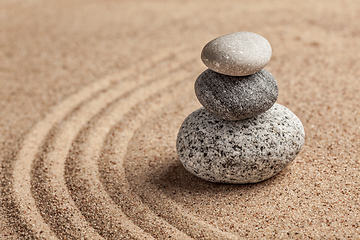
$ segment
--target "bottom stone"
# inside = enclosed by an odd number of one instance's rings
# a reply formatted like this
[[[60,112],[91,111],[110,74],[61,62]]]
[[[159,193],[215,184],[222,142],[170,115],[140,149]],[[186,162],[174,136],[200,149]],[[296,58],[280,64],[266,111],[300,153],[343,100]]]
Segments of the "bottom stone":
[[[305,139],[305,134],[303,126],[299,118],[287,108],[279,104],[275,104],[269,110],[255,117],[238,121],[229,121],[220,119],[212,115],[203,108],[198,109],[189,115],[184,121],[179,131],[176,146],[178,155],[180,160],[186,169],[193,174],[205,180],[214,182],[244,184],[247,183],[256,183],[267,179],[275,175],[292,162],[300,151]]]

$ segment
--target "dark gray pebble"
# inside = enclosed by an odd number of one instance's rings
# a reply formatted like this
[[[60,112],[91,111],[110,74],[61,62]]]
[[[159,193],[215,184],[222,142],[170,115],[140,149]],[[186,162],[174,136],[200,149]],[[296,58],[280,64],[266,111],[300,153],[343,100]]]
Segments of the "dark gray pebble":
[[[303,125],[296,115],[284,106],[275,103],[271,109],[253,118],[237,121],[228,121],[220,119],[212,115],[203,108],[198,109],[189,115],[184,121],[178,134],[176,147],[179,158],[186,169],[193,174],[208,181],[214,182],[243,184],[248,183],[256,183],[267,179],[278,173],[290,163],[292,162],[299,152],[304,142],[305,136]]]
[[[207,69],[198,77],[195,83],[195,92],[198,99],[205,109],[216,116],[225,120],[241,120],[255,116],[271,108],[278,98],[278,88],[276,80],[267,70],[263,69],[254,74],[246,76],[231,76],[220,74],[209,69]]]

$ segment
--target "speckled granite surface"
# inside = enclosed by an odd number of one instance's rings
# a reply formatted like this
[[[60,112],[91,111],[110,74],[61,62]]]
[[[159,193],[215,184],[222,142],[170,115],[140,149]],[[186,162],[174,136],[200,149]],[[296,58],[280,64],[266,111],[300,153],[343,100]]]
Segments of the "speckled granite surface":
[[[276,103],[271,109],[255,117],[238,121],[227,121],[219,119],[210,114],[203,108],[198,109],[186,118],[179,132],[177,142],[177,149],[180,160],[186,169],[197,176],[209,181],[215,182],[234,183],[249,183],[258,182],[270,178],[279,172],[291,162],[299,152],[305,140],[305,134],[301,121],[287,108]]]

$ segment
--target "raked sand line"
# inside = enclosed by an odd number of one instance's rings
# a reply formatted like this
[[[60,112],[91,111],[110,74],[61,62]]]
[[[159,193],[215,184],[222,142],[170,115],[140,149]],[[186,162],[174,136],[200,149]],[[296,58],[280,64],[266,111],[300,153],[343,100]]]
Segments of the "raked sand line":
[[[143,117],[145,121],[148,117],[142,114],[147,110],[140,109],[148,106],[140,106],[137,110],[127,116],[114,127],[116,132],[110,132],[104,151],[103,156],[99,163],[100,167],[104,176],[105,183],[112,197],[116,203],[126,202],[128,204],[122,207],[123,211],[136,223],[144,229],[151,232],[154,236],[161,236],[162,239],[170,237],[157,230],[156,225],[150,226],[153,221],[148,220],[155,219],[162,218],[170,224],[193,238],[212,239],[239,239],[236,235],[224,232],[194,216],[185,209],[179,206],[176,202],[171,200],[164,194],[159,191],[147,196],[142,189],[146,189],[146,183],[141,181],[128,184],[123,167],[125,160],[126,151],[135,131],[141,127],[141,121],[132,121]],[[148,168],[148,162],[141,157],[136,160],[129,160],[140,168]],[[153,110],[152,115],[158,116],[162,108],[157,108],[158,111]],[[181,101],[184,96],[177,97],[176,101]],[[138,186],[138,191],[130,186]],[[155,189],[153,186],[148,189]],[[141,145],[141,141],[136,144]],[[134,155],[139,154],[134,151]],[[156,208],[151,206],[157,206]]]
[[[182,51],[183,47],[179,49],[165,52],[162,54],[146,60],[116,75],[108,77],[89,85],[77,93],[69,97],[57,105],[46,115],[44,119],[38,122],[29,132],[24,139],[22,148],[19,151],[13,166],[13,177],[12,181],[13,199],[20,215],[19,218],[24,222],[35,238],[44,239],[57,239],[56,235],[52,232],[48,224],[42,218],[38,210],[34,199],[31,192],[31,179],[32,159],[35,159],[38,151],[41,147],[44,140],[49,132],[57,122],[61,121],[68,114],[78,105],[98,92],[108,88],[113,84],[125,77],[135,72],[139,69],[149,69],[155,64],[175,55],[174,52]]]
[[[38,168],[42,169],[35,174],[38,185],[39,186],[34,193],[36,196],[38,206],[42,212],[51,213],[42,215],[62,237],[71,237],[75,238],[84,237],[89,237],[88,235],[92,229],[84,219],[81,213],[77,208],[72,198],[67,190],[63,174],[65,170],[65,161],[74,139],[80,130],[89,120],[110,103],[116,99],[123,96],[125,100],[121,103],[126,107],[130,107],[136,99],[141,99],[151,89],[172,83],[172,81],[163,81],[162,76],[149,74],[149,76],[145,76],[136,81],[133,79],[129,82],[123,82],[114,86],[107,91],[103,92],[96,98],[91,99],[88,103],[80,107],[65,120],[59,124],[57,132],[47,142],[46,151],[46,156],[41,157],[35,164],[34,169]],[[161,73],[166,74],[170,71],[176,70],[182,64],[175,61],[167,65],[167,69],[161,66],[161,70],[154,70],[157,74]],[[140,93],[136,94],[140,89]],[[43,185],[42,189],[39,185]],[[46,205],[43,203],[50,203]]]
[[[68,178],[68,189],[76,189],[71,194],[77,198],[78,208],[82,210],[84,216],[88,215],[88,221],[94,223],[98,223],[99,231],[106,238],[120,239],[125,232],[129,230],[129,224],[125,223],[123,218],[128,219],[119,206],[114,203],[104,188],[99,178],[100,174],[98,170],[98,157],[102,149],[102,144],[110,130],[120,119],[129,114],[129,110],[130,105],[123,104],[122,101],[115,101],[112,105],[106,112],[98,115],[98,118],[92,120],[90,124],[92,128],[84,128],[77,138],[76,143],[69,155],[67,167]],[[141,94],[141,98],[133,95],[128,98],[130,102],[132,97],[138,103],[131,108],[138,110],[139,106],[145,110],[133,116],[133,121],[125,127],[130,133],[134,130],[133,125],[139,122],[143,122],[145,118],[163,106],[170,100],[181,95],[187,88],[191,87],[192,82],[187,81],[183,81],[184,76],[177,71],[173,71],[166,76],[163,76],[161,82],[165,81],[172,84],[164,87],[157,83],[144,89],[139,89],[137,94]],[[155,215],[152,220],[143,224],[154,225],[155,221],[157,226],[165,226],[155,230],[149,231],[155,238],[166,235],[178,239],[185,239],[190,238],[183,233],[160,219]],[[137,235],[137,239],[145,239],[142,237]],[[122,229],[122,233],[118,232]],[[130,237],[135,238],[135,235]]]
[[[66,159],[76,137],[79,132],[87,122],[109,104],[119,98],[120,98],[121,111],[126,113],[135,103],[146,99],[146,97],[171,85],[174,81],[163,81],[166,75],[182,66],[183,62],[175,62],[168,64],[167,68],[156,69],[156,75],[149,74],[139,78],[139,81],[134,81],[119,84],[102,93],[96,98],[94,98],[79,108],[65,120],[59,124],[54,134],[50,137],[46,143],[46,153],[35,162],[34,169],[42,169],[35,172],[35,176],[38,187],[34,193],[39,208],[45,213],[54,213],[53,215],[43,214],[43,216],[59,233],[62,237],[75,238],[79,238],[88,237],[90,227],[87,221],[84,221],[82,213],[76,206],[67,188],[64,176]],[[141,234],[141,229],[134,229],[140,232]]]

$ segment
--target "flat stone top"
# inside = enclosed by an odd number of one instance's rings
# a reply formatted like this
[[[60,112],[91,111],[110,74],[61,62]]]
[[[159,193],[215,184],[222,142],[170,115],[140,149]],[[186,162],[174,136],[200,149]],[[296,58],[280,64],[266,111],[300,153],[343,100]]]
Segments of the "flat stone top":
[[[201,58],[204,64],[213,71],[223,74],[233,76],[244,76],[252,74],[259,71],[266,66],[270,59],[272,54],[271,44],[263,37],[255,33],[249,32],[235,32],[217,38],[206,44],[201,53]]]

